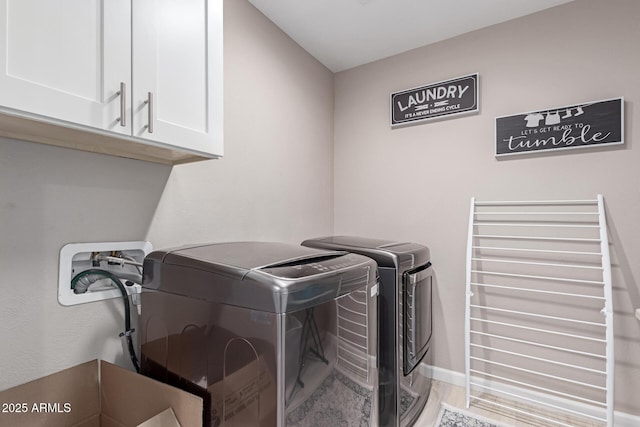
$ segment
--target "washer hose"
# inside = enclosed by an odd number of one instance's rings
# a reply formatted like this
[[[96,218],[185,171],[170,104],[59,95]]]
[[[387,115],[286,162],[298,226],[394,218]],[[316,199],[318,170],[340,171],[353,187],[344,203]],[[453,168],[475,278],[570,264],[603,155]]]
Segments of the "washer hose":
[[[136,329],[131,329],[130,306],[127,292],[124,285],[116,275],[108,271],[100,269],[90,269],[78,273],[71,281],[71,288],[73,288],[75,293],[83,293],[87,291],[88,286],[88,282],[92,283],[103,278],[109,278],[120,291],[124,302],[125,318],[125,331],[119,334],[120,337],[125,336],[127,341],[130,357],[136,372],[140,372],[139,364],[135,352],[131,335]]]

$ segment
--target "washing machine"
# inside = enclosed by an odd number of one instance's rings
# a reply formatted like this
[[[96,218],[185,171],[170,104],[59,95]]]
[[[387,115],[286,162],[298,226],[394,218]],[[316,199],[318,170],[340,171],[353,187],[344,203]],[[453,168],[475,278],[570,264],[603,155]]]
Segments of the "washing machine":
[[[432,307],[433,272],[428,248],[420,244],[351,236],[331,236],[306,240],[301,244],[306,247],[346,251],[367,256],[376,261],[380,278],[379,317],[379,425],[386,427],[410,426],[414,424],[427,403],[431,387],[431,381],[425,370],[420,368],[421,362],[431,366]]]
[[[145,258],[141,300],[141,373],[202,397],[204,402],[203,426],[309,426],[319,417],[331,425],[378,426],[377,319],[377,301],[378,295],[377,266],[371,258],[342,251],[322,250],[275,242],[231,242],[184,247],[152,252]]]

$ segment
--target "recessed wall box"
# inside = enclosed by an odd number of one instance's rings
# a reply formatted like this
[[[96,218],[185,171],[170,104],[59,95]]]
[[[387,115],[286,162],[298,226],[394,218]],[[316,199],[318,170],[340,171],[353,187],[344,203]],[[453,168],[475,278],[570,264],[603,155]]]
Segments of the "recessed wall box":
[[[86,293],[75,294],[71,284],[73,278],[80,273],[90,269],[97,268],[108,271],[122,278],[123,284],[128,276],[142,275],[134,265],[114,262],[114,260],[108,261],[107,257],[126,259],[130,261],[142,264],[144,258],[152,249],[151,243],[144,241],[127,242],[74,243],[65,245],[60,252],[58,302],[66,306],[120,297],[122,296],[118,288],[110,284],[108,279],[104,285],[97,282],[89,288]],[[128,294],[139,293],[139,285],[126,286]]]

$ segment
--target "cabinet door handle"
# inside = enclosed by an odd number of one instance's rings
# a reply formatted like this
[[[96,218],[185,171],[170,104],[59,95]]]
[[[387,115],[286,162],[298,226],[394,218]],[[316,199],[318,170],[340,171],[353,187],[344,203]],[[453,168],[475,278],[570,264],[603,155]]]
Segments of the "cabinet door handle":
[[[152,92],[148,92],[148,97],[146,101],[144,103],[148,105],[148,124],[144,127],[147,129],[148,133],[153,133],[153,94]]]
[[[120,116],[118,119],[119,122],[121,127],[126,127],[126,83],[121,81],[120,85],[120,89],[118,93],[116,94],[120,96]]]

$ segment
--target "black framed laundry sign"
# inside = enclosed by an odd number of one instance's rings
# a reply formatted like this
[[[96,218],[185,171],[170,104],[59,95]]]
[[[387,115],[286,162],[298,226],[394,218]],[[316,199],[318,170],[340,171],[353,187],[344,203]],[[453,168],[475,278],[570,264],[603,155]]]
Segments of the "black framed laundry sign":
[[[421,122],[456,115],[478,112],[479,108],[478,89],[478,73],[467,76],[453,79],[392,93],[390,99],[391,123],[392,127]]]
[[[500,156],[554,150],[600,146],[624,143],[624,101],[622,97],[613,99],[585,103],[496,118],[495,127],[496,149],[496,156]]]

